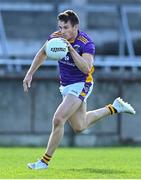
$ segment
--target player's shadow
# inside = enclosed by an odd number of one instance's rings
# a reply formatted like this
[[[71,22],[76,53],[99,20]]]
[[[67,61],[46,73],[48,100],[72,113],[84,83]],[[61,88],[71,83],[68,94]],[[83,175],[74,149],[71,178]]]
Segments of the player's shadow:
[[[126,172],[122,170],[108,169],[101,169],[89,168],[85,168],[81,169],[77,168],[75,169],[69,169],[69,171],[78,172],[93,173],[108,174],[122,174],[126,173]]]

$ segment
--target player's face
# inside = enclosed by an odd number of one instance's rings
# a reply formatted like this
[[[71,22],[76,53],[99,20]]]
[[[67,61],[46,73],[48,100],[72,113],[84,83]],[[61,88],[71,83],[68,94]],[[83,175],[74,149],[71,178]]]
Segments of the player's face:
[[[62,21],[58,21],[58,26],[63,38],[67,39],[65,40],[70,40],[76,38],[78,31],[78,25],[71,26],[73,25],[69,22],[71,21],[69,21],[66,23]]]

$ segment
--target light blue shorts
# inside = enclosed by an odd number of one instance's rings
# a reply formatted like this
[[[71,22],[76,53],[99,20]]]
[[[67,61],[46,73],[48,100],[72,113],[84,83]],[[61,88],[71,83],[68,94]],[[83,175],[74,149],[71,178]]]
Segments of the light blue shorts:
[[[86,102],[87,99],[91,93],[93,88],[93,83],[89,82],[79,82],[77,83],[71,84],[66,86],[62,86],[61,84],[60,88],[59,88],[62,95],[64,97],[69,94],[72,94],[79,98],[83,101]]]

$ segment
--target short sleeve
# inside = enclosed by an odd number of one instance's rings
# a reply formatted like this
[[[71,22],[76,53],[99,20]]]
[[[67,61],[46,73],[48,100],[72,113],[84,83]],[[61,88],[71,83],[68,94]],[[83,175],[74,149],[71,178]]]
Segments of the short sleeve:
[[[48,36],[48,40],[47,38],[48,41],[52,39],[51,34]]]
[[[85,53],[91,54],[94,55],[95,53],[95,46],[93,42],[89,42],[83,47],[83,51],[82,54]]]

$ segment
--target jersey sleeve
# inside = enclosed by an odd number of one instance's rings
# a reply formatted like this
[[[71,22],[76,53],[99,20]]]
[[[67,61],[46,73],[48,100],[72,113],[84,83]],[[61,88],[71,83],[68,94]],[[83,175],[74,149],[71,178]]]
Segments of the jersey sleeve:
[[[95,53],[95,46],[93,42],[89,42],[83,47],[83,51],[82,54],[85,53],[91,54],[94,55]]]
[[[48,41],[52,39],[51,35],[49,35],[47,41],[48,39]]]

